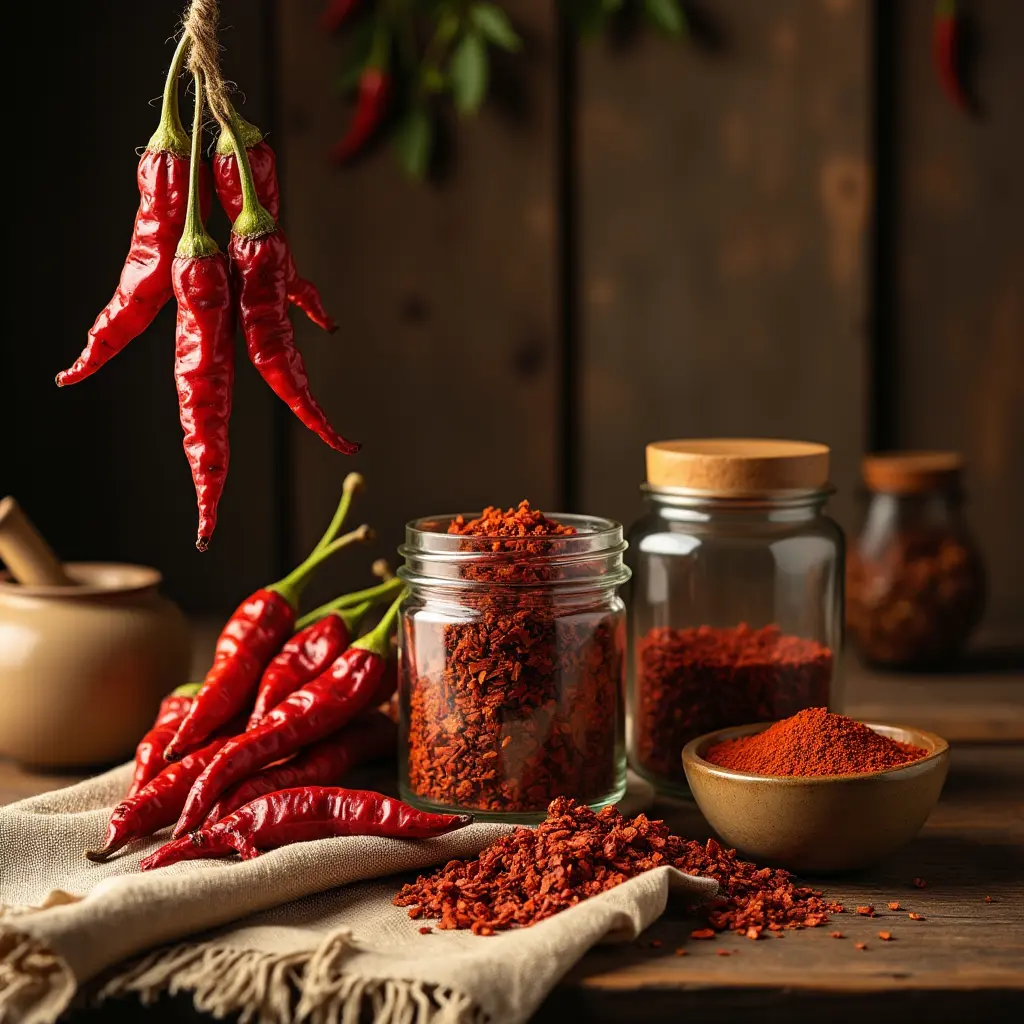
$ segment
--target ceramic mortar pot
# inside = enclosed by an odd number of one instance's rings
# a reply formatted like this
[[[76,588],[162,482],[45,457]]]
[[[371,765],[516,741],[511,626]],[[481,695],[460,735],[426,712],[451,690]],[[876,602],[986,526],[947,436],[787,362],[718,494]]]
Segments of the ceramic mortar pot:
[[[858,870],[875,865],[914,838],[938,801],[948,770],[949,750],[946,741],[934,734],[904,727],[865,723],[878,734],[928,750],[928,755],[908,765],[871,773],[816,777],[764,776],[723,768],[705,760],[703,754],[716,743],[761,732],[773,723],[760,723],[711,732],[690,742],[681,753],[687,780],[701,812],[725,843],[761,863],[781,866],[797,873],[822,874]]]
[[[108,563],[72,563],[65,566],[72,586],[21,585],[0,573],[0,755],[43,768],[108,763],[128,755],[151,722],[163,696],[188,679],[190,651],[187,623],[178,608],[158,593],[161,575],[149,567]]]

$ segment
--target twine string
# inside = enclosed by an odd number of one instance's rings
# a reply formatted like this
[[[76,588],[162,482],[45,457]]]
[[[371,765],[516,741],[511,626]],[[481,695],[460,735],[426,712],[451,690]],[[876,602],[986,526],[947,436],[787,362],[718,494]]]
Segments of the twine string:
[[[191,39],[189,58],[189,67],[193,74],[202,75],[205,82],[208,105],[213,115],[222,126],[231,122],[233,113],[229,88],[222,75],[220,63],[221,47],[218,40],[219,20],[219,0],[191,0],[183,26]]]

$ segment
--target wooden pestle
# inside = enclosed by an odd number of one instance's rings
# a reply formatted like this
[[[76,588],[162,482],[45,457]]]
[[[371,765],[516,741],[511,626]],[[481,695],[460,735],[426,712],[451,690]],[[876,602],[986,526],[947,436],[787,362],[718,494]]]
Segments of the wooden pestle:
[[[0,501],[0,556],[16,583],[28,586],[72,586],[76,583],[67,575],[54,552],[32,524],[13,497],[9,496]]]

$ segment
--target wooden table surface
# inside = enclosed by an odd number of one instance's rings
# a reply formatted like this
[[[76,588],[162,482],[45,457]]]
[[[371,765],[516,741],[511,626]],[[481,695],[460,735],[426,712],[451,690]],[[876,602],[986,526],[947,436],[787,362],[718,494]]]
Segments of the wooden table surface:
[[[536,1017],[541,1021],[678,1021],[682,1014],[700,1013],[719,1020],[790,1019],[827,1013],[830,1022],[863,1021],[865,1013],[882,1020],[904,1019],[908,1013],[923,1014],[927,1021],[991,1020],[1014,1009],[1024,1009],[1024,743],[977,743],[976,737],[1020,740],[1019,724],[1024,712],[1019,676],[989,679],[965,695],[963,686],[948,688],[959,697],[951,708],[936,700],[913,706],[913,680],[896,680],[902,695],[878,677],[861,684],[858,699],[888,696],[879,716],[937,728],[942,720],[955,725],[951,771],[940,803],[916,841],[871,873],[816,882],[829,896],[850,908],[871,903],[879,916],[839,915],[831,926],[756,941],[720,936],[711,943],[688,939],[695,923],[674,906],[636,942],[590,951],[558,987]],[[0,762],[0,803],[63,785],[81,776],[31,773]],[[701,839],[709,833],[705,822],[692,804],[659,802],[654,809],[680,834]],[[145,1012],[147,1021],[201,1021],[186,996],[165,999]],[[138,1004],[128,1002],[74,1013],[75,1024],[135,1020],[141,1012]],[[925,921],[910,921],[908,911],[922,913]],[[906,705],[901,716],[891,711],[902,699]],[[878,940],[879,931],[891,932],[893,941]],[[900,901],[900,911],[888,911],[889,901]],[[913,878],[924,878],[927,888],[914,887]],[[866,951],[856,950],[854,942],[867,942]],[[842,940],[829,937],[832,930],[842,931]]]

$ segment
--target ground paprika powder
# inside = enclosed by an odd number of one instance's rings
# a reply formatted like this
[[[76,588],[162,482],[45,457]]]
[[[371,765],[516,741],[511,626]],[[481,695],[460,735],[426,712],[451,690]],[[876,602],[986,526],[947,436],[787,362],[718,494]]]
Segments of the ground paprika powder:
[[[402,888],[392,902],[409,909],[411,919],[439,918],[438,930],[471,929],[478,936],[534,924],[655,867],[672,866],[688,874],[714,878],[719,884],[718,895],[695,910],[708,926],[693,933],[693,938],[713,938],[715,932],[734,931],[756,940],[765,928],[772,931],[825,925],[832,913],[842,913],[842,905],[823,899],[821,892],[797,886],[788,872],[746,862],[711,838],[705,844],[673,835],[663,821],[650,820],[643,813],[628,821],[612,806],[596,812],[562,796],[549,804],[546,820],[535,829],[521,828],[496,840],[471,861],[456,860]]]
[[[399,575],[413,585],[413,595],[403,612],[400,698],[402,729],[407,751],[403,798],[425,805],[525,818],[542,815],[550,800],[563,793],[594,805],[619,798],[624,788],[621,699],[624,664],[624,610],[614,590],[629,574],[621,565],[621,528],[602,519],[587,522],[606,525],[617,540],[604,554],[581,558],[598,543],[585,530],[548,518],[524,500],[516,509],[486,508],[478,518],[455,517],[448,524],[418,531],[429,546],[444,531],[454,580],[443,578],[425,582],[409,569],[418,556],[406,546],[407,564]]]
[[[834,660],[833,651],[816,641],[783,634],[775,624],[754,629],[744,623],[734,627],[654,628],[641,638],[636,654],[636,689],[634,707],[634,758],[643,773],[686,783],[681,760],[681,749],[692,739],[719,728],[782,718],[811,705],[827,704]]]
[[[704,755],[705,760],[725,768],[762,775],[785,776],[819,776],[874,772],[902,766],[928,755],[926,749],[891,739],[848,717],[830,713],[824,707],[813,707],[802,711],[754,735],[728,740],[711,747]]]

